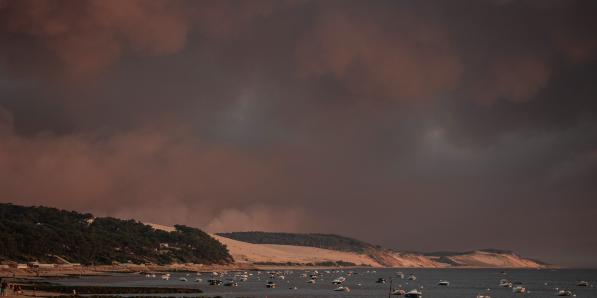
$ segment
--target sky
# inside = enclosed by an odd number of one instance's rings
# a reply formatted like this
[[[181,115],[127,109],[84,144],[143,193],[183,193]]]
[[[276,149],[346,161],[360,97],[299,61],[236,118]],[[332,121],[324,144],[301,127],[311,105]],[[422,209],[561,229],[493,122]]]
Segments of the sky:
[[[0,0],[0,201],[26,205],[42,205],[161,224],[185,224],[214,232],[251,230],[336,233],[401,250],[428,251],[463,251],[481,248],[511,249],[526,256],[565,266],[597,267],[597,26],[597,1],[509,1],[505,0],[435,1],[271,1],[13,0]]]

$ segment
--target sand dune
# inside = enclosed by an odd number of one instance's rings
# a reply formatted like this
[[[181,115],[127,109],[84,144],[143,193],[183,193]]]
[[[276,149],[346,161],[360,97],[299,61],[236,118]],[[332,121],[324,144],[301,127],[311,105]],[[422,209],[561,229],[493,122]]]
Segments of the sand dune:
[[[510,267],[533,268],[540,268],[545,266],[533,260],[523,258],[513,254],[509,254],[493,253],[481,251],[475,251],[474,253],[456,256],[451,256],[450,259],[457,263],[462,264],[463,266],[486,267]]]
[[[235,262],[240,264],[273,263],[314,264],[328,262],[347,262],[359,265],[375,267],[421,267],[426,268],[465,267],[489,267],[534,268],[544,267],[544,265],[532,260],[523,258],[513,253],[498,253],[483,251],[475,251],[465,254],[458,254],[444,257],[443,263],[440,258],[416,253],[406,253],[380,249],[373,249],[364,253],[350,252],[295,245],[261,244],[254,244],[211,234],[217,240],[226,245]],[[153,228],[170,232],[175,229],[172,227],[148,223]]]
[[[544,266],[537,262],[508,253],[494,253],[482,251],[476,251],[466,254],[445,257],[451,260],[453,264],[441,262],[437,258],[414,253],[403,253],[386,250],[378,250],[360,253],[340,251],[310,247],[286,245],[262,244],[252,244],[215,235],[211,235],[216,239],[226,245],[236,262],[247,263],[260,263],[264,262],[279,263],[319,263],[331,261],[335,262],[340,261],[375,267],[410,267],[441,268],[458,266],[467,267],[495,267],[528,268],[539,268]]]
[[[254,263],[258,262],[287,263],[287,262],[304,264],[309,263],[334,262],[340,261],[349,262],[359,265],[373,266],[378,267],[382,265],[375,261],[367,255],[341,251],[302,246],[267,244],[253,244],[235,240],[215,235],[211,235],[216,239],[227,246],[231,254],[236,262]]]

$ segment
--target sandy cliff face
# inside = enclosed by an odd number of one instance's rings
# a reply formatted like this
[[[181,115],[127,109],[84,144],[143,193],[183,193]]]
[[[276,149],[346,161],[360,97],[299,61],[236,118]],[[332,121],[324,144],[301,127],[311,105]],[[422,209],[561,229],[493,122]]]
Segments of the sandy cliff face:
[[[270,244],[254,244],[236,240],[212,234],[215,239],[226,245],[235,262],[244,264],[265,263],[273,263],[314,264],[328,262],[347,262],[359,265],[375,267],[410,267],[433,268],[460,267],[484,267],[507,268],[540,268],[545,266],[532,260],[521,257],[513,253],[505,252],[474,251],[470,253],[439,256],[431,256],[415,253],[398,252],[384,249],[370,249],[364,253],[350,252],[303,246]],[[147,224],[156,229],[171,231],[175,229],[172,227],[155,224]]]
[[[511,253],[496,253],[481,251],[474,251],[470,253],[451,256],[437,257],[414,253],[405,253],[379,249],[373,249],[363,253],[349,252],[301,246],[265,244],[252,244],[215,235],[211,235],[216,239],[226,245],[236,262],[249,263],[288,263],[286,262],[305,264],[309,263],[336,262],[340,261],[375,267],[415,267],[434,268],[457,267],[488,267],[539,268],[544,266],[532,260],[526,259]]]
[[[545,266],[533,260],[523,258],[513,253],[494,253],[482,251],[475,251],[475,252],[463,255],[453,256],[448,257],[455,262],[463,266],[482,267],[508,267],[531,268],[540,268]]]
[[[377,262],[367,255],[341,251],[302,246],[267,244],[253,244],[235,240],[215,235],[211,235],[217,240],[226,245],[230,253],[236,262],[251,263],[262,263],[266,262],[271,263],[296,263],[305,264],[310,263],[335,262],[340,261],[353,263],[359,265],[378,267],[383,265]]]

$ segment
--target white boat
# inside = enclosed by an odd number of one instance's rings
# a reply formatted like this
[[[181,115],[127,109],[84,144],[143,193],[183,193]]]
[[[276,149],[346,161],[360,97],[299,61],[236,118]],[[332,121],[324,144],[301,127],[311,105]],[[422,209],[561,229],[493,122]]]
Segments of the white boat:
[[[160,277],[164,280],[169,280],[170,278],[170,274],[164,274]]]
[[[526,292],[526,288],[525,288],[521,286],[517,286],[512,289],[513,293],[524,293]]]
[[[268,281],[266,284],[266,288],[276,288],[276,284],[272,281]]]
[[[404,297],[407,298],[421,298],[423,293],[415,289],[412,290],[404,294]]]
[[[344,286],[340,286],[336,288],[335,287],[334,291],[349,292],[350,292],[350,288]]]
[[[571,291],[567,290],[559,290],[557,296],[573,296],[573,293]]]
[[[396,289],[391,292],[391,295],[400,296],[405,295],[406,293],[406,291],[402,289]]]
[[[229,280],[229,281],[224,282],[223,285],[223,286],[232,287],[237,287],[238,285],[238,283]]]
[[[587,281],[578,281],[577,284],[577,286],[582,287],[588,287],[588,285],[589,285]]]
[[[214,286],[218,286],[222,285],[222,281],[218,279],[209,279],[208,282],[209,285]]]
[[[500,280],[499,286],[502,287],[510,288],[512,287],[512,283],[509,281],[505,279],[501,279],[503,280]]]
[[[184,282],[188,281],[186,277],[180,277],[179,280]]]
[[[399,278],[404,279],[405,276],[403,272],[397,272],[396,274]]]
[[[201,278],[197,278],[196,277],[195,282],[202,282],[202,279]]]
[[[416,280],[416,276],[414,274],[410,274],[407,279],[412,281]]]
[[[332,282],[332,284],[334,284],[338,285],[343,283],[343,282],[347,279],[343,277],[339,277],[335,279]]]
[[[491,296],[485,295],[477,295],[476,298],[491,298]]]
[[[306,281],[308,282],[306,283],[315,284],[316,282],[316,280],[314,279],[310,279]]]
[[[440,286],[449,286],[450,284],[450,282],[449,281],[441,280],[438,282],[439,287]]]

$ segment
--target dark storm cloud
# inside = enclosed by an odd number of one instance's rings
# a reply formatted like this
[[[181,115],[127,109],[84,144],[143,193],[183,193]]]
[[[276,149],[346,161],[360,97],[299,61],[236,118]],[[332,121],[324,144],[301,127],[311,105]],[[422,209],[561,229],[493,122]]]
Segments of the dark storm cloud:
[[[170,224],[180,222],[214,230],[253,229],[344,233],[404,250],[465,250],[482,247],[508,248],[551,261],[577,265],[597,265],[596,244],[583,236],[595,232],[594,218],[597,168],[597,91],[594,82],[597,63],[596,4],[588,1],[469,1],[431,2],[383,1],[372,2],[322,1],[0,1],[0,185],[2,200],[26,204],[41,204]]]

